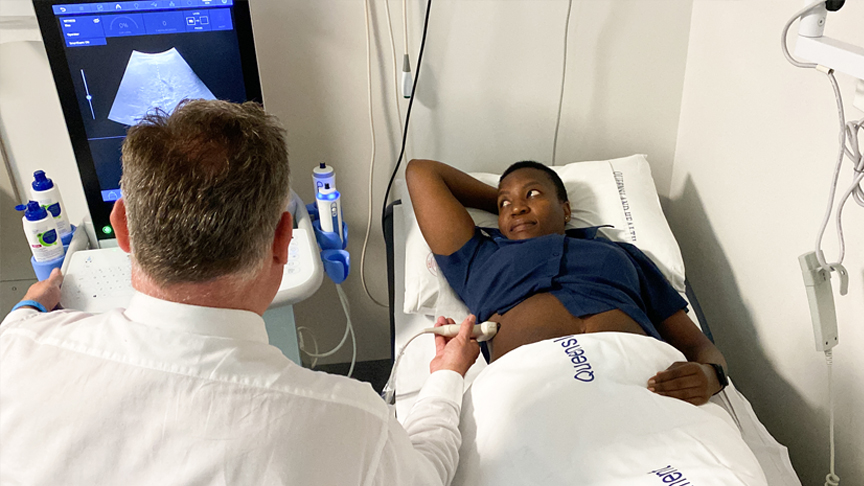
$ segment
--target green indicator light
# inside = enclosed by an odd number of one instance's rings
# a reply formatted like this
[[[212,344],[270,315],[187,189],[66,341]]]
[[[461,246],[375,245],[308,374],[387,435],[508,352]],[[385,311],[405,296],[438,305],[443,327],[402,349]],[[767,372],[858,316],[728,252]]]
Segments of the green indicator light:
[[[107,235],[109,235],[113,233],[113,230],[111,226],[109,225],[107,225],[102,228],[102,232]]]

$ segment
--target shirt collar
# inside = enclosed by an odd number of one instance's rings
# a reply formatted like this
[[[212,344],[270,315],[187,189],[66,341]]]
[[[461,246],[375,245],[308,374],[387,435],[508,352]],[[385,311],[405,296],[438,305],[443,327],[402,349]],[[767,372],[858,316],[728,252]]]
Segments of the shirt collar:
[[[253,312],[244,310],[208,307],[178,303],[159,299],[136,291],[124,313],[130,320],[154,327],[196,334],[234,339],[269,343],[266,326],[262,317]]]
[[[609,228],[615,228],[611,225],[600,225],[602,226],[597,226],[581,228],[567,228],[565,231],[566,236],[581,239],[596,239],[599,229],[608,227]],[[498,240],[505,240],[510,241],[496,228],[481,227],[480,229],[492,238]]]

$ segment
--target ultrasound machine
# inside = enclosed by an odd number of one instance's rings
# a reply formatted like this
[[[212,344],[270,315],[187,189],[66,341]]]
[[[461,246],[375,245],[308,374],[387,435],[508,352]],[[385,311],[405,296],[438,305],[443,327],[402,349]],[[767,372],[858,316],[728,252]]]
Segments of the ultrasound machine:
[[[98,2],[71,0],[32,0],[79,171],[89,211],[71,243],[63,266],[64,276],[62,306],[96,313],[115,307],[125,307],[133,291],[129,279],[130,258],[118,248],[109,216],[114,203],[120,196],[120,151],[127,129],[155,108],[170,113],[182,99],[220,99],[234,102],[255,101],[263,103],[257,65],[248,0],[165,0]],[[295,230],[280,290],[264,317],[271,342],[296,362],[300,363],[292,305],[316,292],[324,277],[310,218],[300,198],[292,191],[289,210],[294,214]]]

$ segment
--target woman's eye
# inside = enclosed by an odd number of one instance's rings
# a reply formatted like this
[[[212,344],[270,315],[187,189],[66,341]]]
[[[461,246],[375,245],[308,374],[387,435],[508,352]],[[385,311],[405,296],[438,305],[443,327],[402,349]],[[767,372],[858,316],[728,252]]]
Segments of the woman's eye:
[[[509,201],[503,200],[505,201],[501,201],[500,206],[501,207],[505,207],[509,205],[510,203]]]
[[[540,195],[540,192],[537,190],[530,190],[527,196],[530,197],[535,197]]]

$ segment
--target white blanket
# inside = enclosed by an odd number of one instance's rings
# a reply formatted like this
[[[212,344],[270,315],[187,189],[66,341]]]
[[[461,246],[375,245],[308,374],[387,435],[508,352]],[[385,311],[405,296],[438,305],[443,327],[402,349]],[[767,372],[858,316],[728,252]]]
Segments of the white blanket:
[[[460,463],[453,484],[469,486],[548,485],[651,485],[655,486],[766,485],[766,480],[760,466],[727,413],[720,407],[711,403],[698,407],[677,399],[660,396],[647,390],[647,379],[674,362],[686,360],[681,353],[669,345],[652,338],[633,334],[605,332],[564,337],[519,347],[484,369],[465,393],[461,422],[463,442],[460,452]]]

